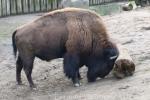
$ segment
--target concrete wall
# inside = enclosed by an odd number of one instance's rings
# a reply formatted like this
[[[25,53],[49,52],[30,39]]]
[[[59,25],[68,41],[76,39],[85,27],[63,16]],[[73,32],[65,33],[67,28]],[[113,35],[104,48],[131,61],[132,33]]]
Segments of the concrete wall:
[[[63,7],[75,7],[84,8],[88,8],[89,6],[89,0],[62,0],[61,5]]]

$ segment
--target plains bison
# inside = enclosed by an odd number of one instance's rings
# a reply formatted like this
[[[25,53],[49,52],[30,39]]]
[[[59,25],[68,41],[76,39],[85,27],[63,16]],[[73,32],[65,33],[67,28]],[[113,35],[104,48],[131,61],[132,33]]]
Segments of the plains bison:
[[[94,82],[98,76],[99,77],[104,78],[112,70],[115,61],[118,56],[118,50],[114,43],[111,42],[109,38],[108,33],[106,29],[100,16],[93,12],[88,10],[76,8],[66,8],[64,9],[56,10],[48,13],[37,19],[28,24],[22,26],[16,29],[12,36],[13,48],[15,57],[18,50],[18,54],[16,64],[16,79],[18,84],[21,84],[21,72],[22,68],[23,68],[27,77],[30,87],[35,87],[34,83],[33,83],[31,75],[34,61],[35,57],[48,61],[53,59],[60,58],[64,58],[63,62],[64,64],[64,72],[67,77],[72,79],[74,86],[80,86],[79,77],[80,79],[79,69],[85,64],[88,68],[87,77],[89,82]]]

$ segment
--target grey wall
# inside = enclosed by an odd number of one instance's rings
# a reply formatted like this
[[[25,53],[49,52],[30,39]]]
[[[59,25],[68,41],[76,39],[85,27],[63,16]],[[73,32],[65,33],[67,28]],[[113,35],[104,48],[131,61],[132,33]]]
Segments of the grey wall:
[[[87,8],[89,7],[89,0],[62,0],[61,5],[63,7],[74,7]]]

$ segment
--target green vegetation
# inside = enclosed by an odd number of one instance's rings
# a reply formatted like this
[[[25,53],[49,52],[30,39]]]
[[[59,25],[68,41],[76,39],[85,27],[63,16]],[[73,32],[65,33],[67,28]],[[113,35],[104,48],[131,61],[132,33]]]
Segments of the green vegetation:
[[[115,3],[110,3],[112,4],[103,5],[91,6],[90,9],[95,11],[101,15],[107,15],[118,12],[121,12],[121,6],[119,4]]]

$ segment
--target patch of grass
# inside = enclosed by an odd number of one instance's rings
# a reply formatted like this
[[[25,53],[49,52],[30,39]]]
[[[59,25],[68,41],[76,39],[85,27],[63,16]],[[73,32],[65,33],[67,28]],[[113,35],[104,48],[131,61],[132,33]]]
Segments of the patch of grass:
[[[113,13],[120,12],[121,12],[121,8],[119,4],[115,3],[111,3],[106,5],[100,5],[92,6],[91,5],[89,9],[93,10],[100,14],[101,15],[109,15]]]

